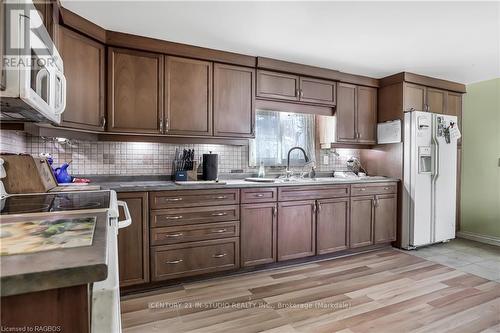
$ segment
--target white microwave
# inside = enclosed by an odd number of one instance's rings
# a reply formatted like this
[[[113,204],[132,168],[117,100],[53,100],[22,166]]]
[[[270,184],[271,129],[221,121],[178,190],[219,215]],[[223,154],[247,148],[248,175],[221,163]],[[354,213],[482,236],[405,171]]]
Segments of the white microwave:
[[[2,83],[0,91],[0,103],[1,107],[0,120],[5,121],[29,121],[54,123],[59,124],[66,105],[66,81],[63,69],[63,62],[43,23],[42,19],[32,3],[20,0],[14,1],[10,0],[2,3],[2,27],[4,32],[2,38]]]

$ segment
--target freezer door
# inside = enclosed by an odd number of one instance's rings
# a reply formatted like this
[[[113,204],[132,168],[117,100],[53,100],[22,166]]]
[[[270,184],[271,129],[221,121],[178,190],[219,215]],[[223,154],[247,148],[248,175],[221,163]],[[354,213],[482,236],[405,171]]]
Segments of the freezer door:
[[[402,240],[402,247],[409,248],[424,245],[431,243],[432,215],[432,200],[431,196],[432,170],[429,166],[433,164],[431,144],[432,142],[432,113],[414,111],[405,113],[404,171],[403,217]]]
[[[456,188],[457,156],[457,140],[453,138],[446,138],[446,132],[450,126],[450,122],[457,123],[457,116],[448,116],[437,114],[433,114],[433,139],[435,156],[434,158],[435,162],[432,180],[434,201],[433,210],[433,215],[434,225],[432,238],[433,242],[438,242],[455,238]]]

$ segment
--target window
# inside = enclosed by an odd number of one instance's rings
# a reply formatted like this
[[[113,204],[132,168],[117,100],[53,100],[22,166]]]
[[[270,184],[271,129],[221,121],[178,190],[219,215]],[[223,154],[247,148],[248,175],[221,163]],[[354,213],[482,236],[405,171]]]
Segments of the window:
[[[290,148],[297,146],[302,147],[306,152],[310,160],[314,161],[315,157],[314,142],[314,124],[315,120],[314,115],[310,114],[279,112],[281,111],[256,110],[256,116],[255,139],[249,141],[249,166],[259,166],[262,161],[265,166],[286,166],[287,160],[287,155]],[[291,165],[302,165],[306,162],[301,152],[297,150],[292,152],[290,162]]]

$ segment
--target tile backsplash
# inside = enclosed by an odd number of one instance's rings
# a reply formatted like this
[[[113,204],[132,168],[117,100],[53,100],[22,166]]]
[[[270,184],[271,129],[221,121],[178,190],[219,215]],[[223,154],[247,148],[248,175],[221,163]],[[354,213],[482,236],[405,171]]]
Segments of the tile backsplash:
[[[56,165],[71,161],[69,170],[72,175],[170,175],[172,163],[176,149],[194,149],[197,159],[201,158],[202,154],[211,152],[219,154],[219,173],[229,173],[234,170],[241,170],[245,172],[256,172],[256,168],[248,167],[248,146],[242,146],[200,144],[184,145],[164,143],[122,142],[72,141],[68,143],[61,143],[51,139],[27,135],[23,132],[9,131],[1,131],[0,151],[14,153],[28,153],[34,155],[45,153],[51,154]],[[317,170],[323,172],[335,170],[346,170],[346,161],[352,156],[359,157],[359,150],[353,149],[337,149],[340,156],[337,156],[328,150],[316,150],[316,158]],[[323,164],[325,155],[328,155],[328,165]]]

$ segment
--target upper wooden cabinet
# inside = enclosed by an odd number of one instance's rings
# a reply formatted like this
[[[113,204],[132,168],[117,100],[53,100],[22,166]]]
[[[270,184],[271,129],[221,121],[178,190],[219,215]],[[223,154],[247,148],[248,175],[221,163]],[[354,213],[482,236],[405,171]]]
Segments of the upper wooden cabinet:
[[[165,68],[165,119],[164,130],[165,134],[180,135],[208,136],[212,135],[212,63],[208,62],[184,58],[167,56]]]
[[[108,130],[118,132],[153,133],[161,133],[163,117],[163,55],[154,53],[142,52],[126,49],[108,48]]]
[[[118,250],[120,286],[127,286],[149,282],[150,278],[149,263],[149,243],[148,202],[148,192],[131,192],[129,193],[118,193],[118,199],[126,202],[130,212],[132,220],[131,225],[126,228],[120,229],[118,236]],[[122,211],[120,209],[120,221],[125,218]]]
[[[67,127],[77,128],[101,131],[105,130],[105,83],[104,79],[105,75],[105,46],[70,30],[63,27],[59,27],[58,32],[58,49],[64,62],[64,71],[67,83],[66,99],[67,98],[66,108],[62,116],[62,126]]]
[[[300,77],[300,89],[299,93],[300,97],[300,101],[305,102],[317,104],[329,105],[334,106],[336,103],[336,82],[323,80],[304,77]]]
[[[455,115],[457,107],[457,99],[461,99],[461,94],[459,93],[449,92],[445,90],[429,87],[408,83],[404,82],[403,85],[403,101],[404,105],[402,109],[406,112],[411,111],[421,111],[434,113]],[[450,95],[452,100],[450,105]]]
[[[436,113],[442,114],[446,113],[447,92],[443,90],[431,88],[427,87],[426,90],[426,111]]]
[[[377,89],[369,87],[359,86],[339,82],[337,90],[338,99],[336,111],[337,121],[337,142],[353,143],[372,144],[376,143],[377,106]]]
[[[318,79],[288,74],[274,72],[262,70],[257,70],[257,97],[267,99],[273,99],[300,102],[319,105],[332,106],[336,106],[336,83],[332,81]]]
[[[257,97],[276,99],[295,101],[299,101],[299,90],[300,80],[299,76],[288,74],[258,70],[257,73]]]
[[[403,86],[403,105],[404,103],[403,110],[406,111],[415,111],[413,110],[421,111],[425,111],[426,99],[426,88],[422,86],[417,85],[408,83],[404,83]]]
[[[214,95],[213,99],[214,125],[214,135],[224,137],[254,137],[254,124],[255,120],[254,107],[255,85],[255,70],[251,68],[220,64],[216,63],[214,66]]]

